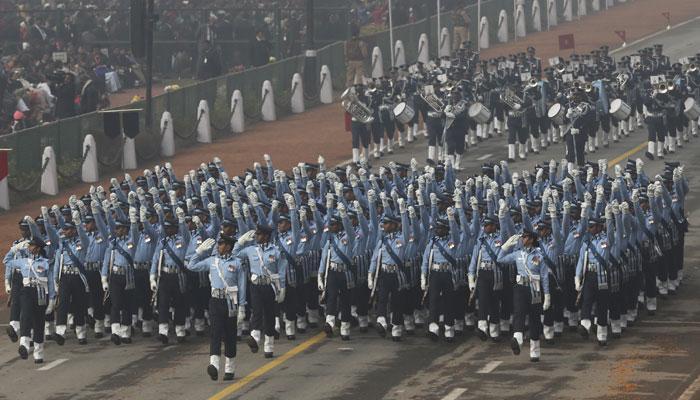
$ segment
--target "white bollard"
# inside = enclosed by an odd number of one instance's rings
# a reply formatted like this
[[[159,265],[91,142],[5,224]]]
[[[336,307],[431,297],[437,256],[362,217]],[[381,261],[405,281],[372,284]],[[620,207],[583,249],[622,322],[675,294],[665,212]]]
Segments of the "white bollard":
[[[441,31],[440,38],[438,45],[438,55],[440,58],[445,57],[451,57],[451,49],[450,36],[448,28],[443,27]]]
[[[551,27],[555,26],[558,24],[557,15],[557,7],[556,0],[548,0],[547,14],[548,28]]]
[[[164,157],[171,157],[175,155],[175,146],[174,129],[172,116],[170,112],[166,111],[162,114],[160,125],[162,135],[161,140],[161,155]]]
[[[81,180],[85,183],[93,183],[99,181],[99,171],[97,157],[97,151],[96,142],[93,135],[87,134],[84,139],[83,144],[83,155],[87,154],[81,167]]]
[[[206,100],[202,99],[199,103],[196,116],[199,120],[197,127],[197,135],[196,140],[200,143],[211,143],[212,141],[210,118],[210,111]]]
[[[490,34],[488,18],[484,15],[481,19],[479,29],[479,47],[483,49],[489,48],[490,42],[489,34]]]
[[[320,93],[319,97],[322,104],[330,104],[333,102],[333,98],[332,79],[331,72],[327,65],[323,65],[321,68],[320,77]]]
[[[497,35],[499,42],[504,43],[508,42],[508,15],[506,10],[501,10],[499,14],[498,26],[497,31]]]
[[[532,21],[533,29],[538,32],[542,32],[542,24],[541,11],[539,3],[539,0],[534,0],[532,4]]]
[[[50,145],[44,148],[42,156],[42,168],[44,163],[48,163],[41,176],[41,192],[50,195],[58,195],[58,174],[55,154],[53,149]]]
[[[244,106],[242,94],[240,90],[236,89],[232,94],[231,103],[231,110],[230,110],[232,114],[230,122],[231,129],[233,133],[240,133],[244,132],[245,127]]]
[[[381,49],[377,46],[374,46],[372,53],[372,57],[371,78],[380,78],[384,75],[384,71],[382,53]]]
[[[426,65],[430,62],[429,49],[428,38],[427,34],[423,33],[419,36],[418,52],[417,61]]]
[[[265,80],[262,85],[261,98],[261,110],[262,120],[268,122],[276,120],[276,111],[274,99],[274,94],[272,85],[269,80]]]
[[[573,4],[572,4],[574,0],[564,0],[563,8],[563,12],[564,18],[567,21],[572,21],[573,17]]]
[[[600,0],[592,0],[591,3],[591,7],[593,11],[600,11]]]
[[[587,0],[578,0],[578,15],[579,17],[586,16],[587,14]]]
[[[303,93],[303,87],[302,78],[299,73],[295,73],[292,78],[291,89],[291,109],[292,113],[303,113],[305,110],[304,100]]]
[[[135,146],[135,140],[127,137],[123,136],[124,140],[124,144],[122,164],[122,170],[132,170],[138,168]]]
[[[406,65],[405,51],[404,46],[401,40],[397,40],[395,43],[394,50],[394,66],[400,67]]]
[[[516,37],[522,38],[526,36],[526,25],[524,7],[523,5],[518,5],[516,8],[515,19],[514,17],[515,23],[515,31]]]

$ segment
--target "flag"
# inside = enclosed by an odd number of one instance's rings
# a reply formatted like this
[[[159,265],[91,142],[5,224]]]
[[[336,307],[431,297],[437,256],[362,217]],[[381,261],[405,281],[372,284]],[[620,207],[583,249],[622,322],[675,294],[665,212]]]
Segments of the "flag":
[[[9,174],[8,159],[8,151],[0,150],[0,181],[5,179],[8,175]]]
[[[575,47],[574,34],[567,34],[563,35],[559,35],[559,48],[560,52],[562,50],[575,49]]]
[[[620,30],[622,31],[614,30],[615,34],[618,35],[623,42],[626,42],[626,31],[624,30]]]

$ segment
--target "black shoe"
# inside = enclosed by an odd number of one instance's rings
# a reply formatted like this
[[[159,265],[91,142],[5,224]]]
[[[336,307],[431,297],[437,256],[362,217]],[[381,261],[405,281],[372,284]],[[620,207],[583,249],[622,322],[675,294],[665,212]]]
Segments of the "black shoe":
[[[36,364],[41,364],[45,361],[42,359],[35,359],[34,362]]]
[[[257,342],[252,336],[248,336],[246,340],[249,347],[252,353],[257,353],[259,349],[258,343]]]
[[[440,339],[439,338],[438,334],[430,331],[429,332],[428,330],[427,335],[431,340],[431,341],[436,342]]]
[[[54,334],[53,337],[54,341],[60,346],[63,346],[65,342],[65,338],[61,335],[57,334]]]
[[[95,319],[91,316],[89,314],[85,316],[85,318],[86,324],[92,329],[94,329],[95,321]]]
[[[250,334],[250,330],[242,330],[241,332],[241,336],[249,336]]]
[[[576,326],[568,326],[569,333],[570,332],[576,332],[578,329],[578,327]]]
[[[6,329],[7,334],[11,341],[13,342],[17,342],[18,340],[18,336],[16,332],[12,326],[8,326]]]
[[[455,330],[455,335],[459,337],[459,336],[463,336],[464,335],[464,331],[462,330]]]
[[[359,319],[356,317],[352,316],[351,319],[351,327],[358,327],[359,325]]]
[[[27,359],[28,357],[28,350],[24,345],[20,345],[22,346],[19,346],[18,352],[22,360],[23,359]]]
[[[621,337],[621,333],[613,333],[615,332],[611,333],[611,337],[614,339],[620,339]]]
[[[368,331],[368,327],[360,327],[359,330],[360,333],[367,333]]]
[[[203,337],[205,336],[205,332],[203,331],[196,331],[196,333],[195,333],[197,337]]]
[[[380,337],[385,338],[386,336],[386,330],[381,324],[377,323],[375,327]]]
[[[215,381],[218,380],[218,370],[215,366],[210,364],[207,368],[207,374],[210,376],[211,380]]]
[[[234,379],[234,373],[225,373],[224,377],[223,378],[224,381],[230,381]]]
[[[296,339],[295,336],[296,335],[287,335],[287,339],[291,341]]]
[[[545,339],[545,344],[550,345],[554,345],[555,342],[554,339]]]
[[[45,341],[53,341],[54,339],[54,338],[53,334],[47,334],[49,335],[45,335]]]
[[[176,342],[179,344],[185,343],[186,339],[186,336],[176,336]]]
[[[668,292],[669,295],[674,296],[677,294],[676,290],[673,290],[669,289]]]
[[[475,327],[475,325],[465,325],[465,330],[468,331],[474,331]]]
[[[116,334],[111,334],[110,341],[116,345],[120,345],[121,343],[121,338]]]
[[[189,329],[186,329],[185,332],[185,337],[189,337],[191,334]]]
[[[589,331],[583,326],[581,325],[577,328],[580,335],[583,339],[587,339],[589,335]]]
[[[163,345],[167,345],[169,341],[168,338],[168,336],[163,334],[159,334],[158,337],[161,342]]]
[[[128,338],[121,338],[121,342],[124,344],[130,344],[132,343],[132,339],[130,337]]]
[[[110,334],[111,334],[111,327],[109,326],[105,326],[105,333]]]
[[[436,164],[434,160],[430,159],[428,159],[426,160],[426,164],[427,164],[431,166],[435,165]]]
[[[493,342],[498,343],[500,343],[502,341],[502,337],[499,335],[500,336],[493,337],[491,338]]]
[[[333,336],[333,328],[330,324],[326,323],[325,322],[323,329],[326,334],[327,338],[332,338]]]
[[[521,351],[520,346],[517,340],[518,339],[512,338],[511,341],[511,349],[514,355],[519,355]]]
[[[407,330],[405,331],[406,335],[410,336],[414,336],[415,334],[415,330]]]
[[[508,158],[507,161],[510,163],[514,163],[516,160],[512,158]]]
[[[399,342],[403,339],[399,336],[392,336],[392,338],[391,338],[393,342]]]
[[[445,342],[450,343],[454,342],[454,337],[445,337]]]
[[[304,334],[306,333],[306,329],[302,328],[297,328],[297,330],[300,334]]]
[[[309,328],[314,329],[318,328],[318,323],[313,323],[309,322],[308,324]]]
[[[486,341],[488,338],[488,334],[480,329],[477,330],[477,335],[481,341]]]
[[[645,154],[646,157],[651,160],[654,160],[654,155],[651,153],[647,151]]]
[[[95,339],[100,339],[104,337],[104,333],[98,332],[94,334]]]
[[[263,357],[268,359],[273,358],[273,353],[271,352],[265,352]]]
[[[654,310],[647,310],[647,315],[650,316],[654,316],[656,311]]]
[[[599,340],[598,343],[598,345],[602,347],[607,346],[607,341],[603,341]]]
[[[530,361],[533,362],[539,362],[539,357],[530,357]]]
[[[78,339],[78,344],[81,345],[87,345],[87,339],[83,338],[84,339]]]
[[[341,339],[344,341],[348,341],[350,340],[350,336],[348,335],[341,335]]]
[[[275,340],[279,340],[280,336],[280,332],[276,330],[275,330],[273,335],[275,339]]]
[[[150,332],[142,332],[142,337],[148,338],[152,336],[152,333]]]
[[[562,332],[554,332],[554,336],[556,337],[560,337],[562,336]]]

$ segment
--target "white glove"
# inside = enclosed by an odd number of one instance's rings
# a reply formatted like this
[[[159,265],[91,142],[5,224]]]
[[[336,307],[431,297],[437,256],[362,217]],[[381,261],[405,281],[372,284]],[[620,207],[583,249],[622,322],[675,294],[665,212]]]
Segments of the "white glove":
[[[622,168],[618,165],[620,164],[616,164],[614,167],[614,173],[616,178],[618,178],[622,176]]]
[[[156,275],[150,275],[150,287],[152,292],[156,292],[158,285],[156,278]]]
[[[233,203],[232,204],[232,211],[234,218],[238,219],[239,218],[241,217],[241,212],[239,203],[235,202]]]
[[[436,204],[437,206],[437,194],[433,192],[431,192],[429,196],[430,198],[431,205],[435,206]]]
[[[254,207],[259,205],[259,202],[257,194],[254,192],[250,192],[252,193],[249,193],[248,197],[250,201],[250,205]]]
[[[473,275],[468,275],[468,279],[469,289],[470,291],[474,291],[476,288],[476,277]]]
[[[538,182],[542,182],[543,178],[543,172],[544,172],[542,168],[538,168],[536,174],[536,181]]]
[[[320,273],[317,277],[317,282],[318,290],[321,292],[323,292],[325,287],[324,284],[323,277]]]
[[[241,305],[239,305],[238,308],[237,319],[238,323],[239,323],[245,319],[245,306]]]
[[[199,216],[194,216],[193,218],[192,216],[192,221],[198,229],[200,229],[204,226],[203,225]]]
[[[264,154],[263,156],[264,160],[268,166],[271,165],[271,156],[270,158],[269,154]]]
[[[417,215],[414,207],[413,206],[409,206],[408,208],[409,216],[411,219],[415,219]]]
[[[285,298],[286,290],[285,288],[281,288],[278,293],[277,296],[276,301],[279,305],[279,303],[283,303]]]
[[[549,203],[548,210],[549,214],[552,219],[555,219],[557,216],[557,211],[556,207],[553,202],[551,203]]]
[[[290,195],[292,194],[285,193],[284,196],[283,195],[286,204],[289,209],[290,210],[294,210],[296,207],[294,196]]]
[[[604,211],[605,216],[606,220],[611,220],[613,219],[613,215],[612,206],[609,204],[607,204]]]
[[[275,211],[279,209],[280,202],[277,200],[273,200],[271,203],[271,210]]]
[[[219,193],[219,201],[221,206],[224,207],[227,205],[227,199],[226,192],[222,189]],[[209,203],[208,207],[210,212],[216,210],[216,205],[212,203]]]
[[[582,290],[582,286],[581,277],[577,276],[575,276],[575,289],[578,293],[579,292]]]
[[[620,212],[620,205],[615,201],[612,205],[612,211],[613,215],[617,216]]]
[[[343,190],[343,184],[339,182],[335,182],[334,187],[336,196],[339,198],[343,197],[342,196]]]
[[[334,200],[333,196],[331,193],[327,193],[329,194],[326,194],[326,209],[329,210],[333,208]]]
[[[177,203],[177,199],[176,194],[174,190],[171,190],[168,192],[171,205],[175,206]]]
[[[53,313],[55,306],[56,301],[55,298],[51,298],[53,299],[50,299],[46,309],[45,311],[45,315],[49,315]]]
[[[241,246],[253,240],[254,240],[256,230],[249,230],[249,231],[240,236],[238,240],[237,239],[237,243]]]
[[[545,311],[549,309],[551,305],[551,295],[549,294],[544,294],[543,310]]]
[[[368,288],[370,291],[374,289],[374,276],[373,274],[369,274],[368,277]]]
[[[571,203],[568,201],[564,201],[563,206],[564,212],[567,214],[569,214],[571,207]]]
[[[162,205],[161,207],[160,203],[155,203],[153,206],[156,211],[159,215],[162,213]]]
[[[644,162],[643,161],[641,158],[637,158],[635,165],[636,167],[636,171],[638,175],[642,173],[643,171]]]
[[[416,197],[417,204],[421,207],[425,205],[424,200],[422,192],[419,188],[415,193]]]
[[[627,202],[623,202],[620,206],[621,210],[624,214],[629,214],[629,204]]]
[[[478,211],[478,201],[475,196],[471,196],[470,199],[470,204],[473,211]]]
[[[243,215],[245,218],[249,218],[250,216],[250,208],[247,203],[244,203],[242,207],[242,211]]]
[[[178,221],[180,224],[185,223],[185,213],[183,209],[179,207],[176,210],[176,216],[178,219]]]
[[[338,203],[336,207],[337,210],[339,214],[342,218],[345,218],[347,215],[347,211],[345,205],[342,203]]]
[[[73,222],[77,225],[81,224],[81,219],[80,212],[76,210],[75,209],[72,213],[72,218]]]
[[[136,208],[134,207],[130,207],[129,210],[129,220],[131,224],[135,224],[138,223],[138,213]]]
[[[10,294],[11,290],[11,288],[10,281],[6,279],[5,282],[5,288],[6,294]]]
[[[455,209],[452,207],[448,207],[446,211],[447,215],[450,220],[453,220],[455,217]]]
[[[108,281],[107,277],[103,277],[105,276],[101,277],[101,280],[103,291],[108,291],[109,285],[108,286]]]
[[[513,186],[517,186],[519,181],[519,176],[517,172],[512,174],[512,184]]]
[[[412,171],[416,171],[418,168],[418,163],[416,159],[414,158],[413,157],[410,161],[410,167]]]
[[[397,201],[400,213],[403,214],[407,211],[405,200],[403,198],[399,198]]]
[[[512,236],[501,246],[501,250],[507,251],[515,245],[518,241],[522,235],[520,234],[516,234]]]

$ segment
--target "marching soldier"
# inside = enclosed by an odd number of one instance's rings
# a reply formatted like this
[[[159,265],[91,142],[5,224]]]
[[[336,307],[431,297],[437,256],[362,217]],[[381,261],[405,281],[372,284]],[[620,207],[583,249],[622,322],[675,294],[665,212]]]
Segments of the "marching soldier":
[[[19,223],[21,238],[14,241],[11,248],[5,256],[3,262],[5,265],[5,288],[6,292],[10,297],[10,317],[9,326],[5,329],[12,342],[17,342],[20,328],[20,313],[21,309],[20,302],[20,296],[22,285],[22,275],[21,271],[8,265],[11,260],[25,258],[29,255],[28,251],[28,247],[31,236],[29,225],[24,217]]]

